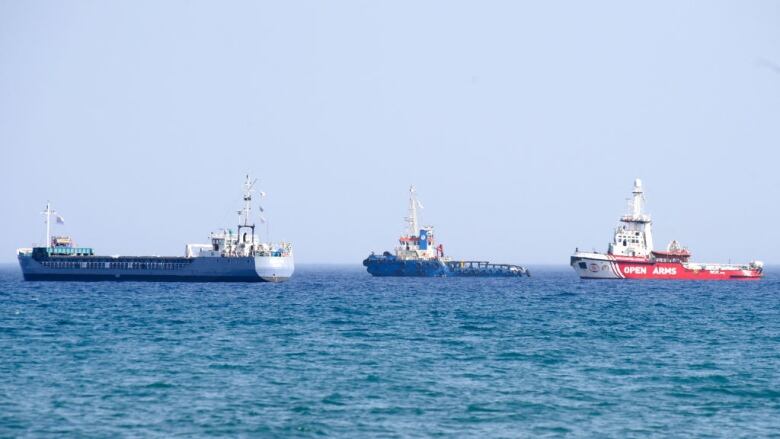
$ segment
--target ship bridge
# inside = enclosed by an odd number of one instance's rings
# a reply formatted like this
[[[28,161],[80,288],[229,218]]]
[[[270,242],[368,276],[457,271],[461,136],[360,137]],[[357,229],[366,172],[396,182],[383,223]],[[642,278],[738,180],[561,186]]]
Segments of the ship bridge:
[[[615,255],[626,256],[649,257],[653,251],[652,228],[651,216],[643,212],[645,200],[643,188],[641,180],[637,178],[634,183],[633,195],[629,202],[629,213],[620,217],[620,221],[624,224],[615,229],[613,241],[609,246],[608,253]]]

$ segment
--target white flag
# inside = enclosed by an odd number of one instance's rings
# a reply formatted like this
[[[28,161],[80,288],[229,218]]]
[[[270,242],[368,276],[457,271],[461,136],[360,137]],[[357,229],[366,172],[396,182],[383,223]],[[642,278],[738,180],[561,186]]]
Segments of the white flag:
[[[56,222],[59,224],[65,224],[64,218],[56,214]]]

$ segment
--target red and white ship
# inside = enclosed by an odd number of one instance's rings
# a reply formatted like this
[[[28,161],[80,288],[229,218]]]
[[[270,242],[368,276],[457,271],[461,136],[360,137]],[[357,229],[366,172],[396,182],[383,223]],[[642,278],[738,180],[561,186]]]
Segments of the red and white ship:
[[[629,214],[622,216],[620,220],[622,224],[615,230],[613,242],[609,244],[608,253],[574,251],[570,264],[582,279],[668,279],[691,280],[715,280],[760,279],[763,274],[763,262],[755,261],[745,264],[732,264],[698,263],[690,262],[691,253],[676,241],[672,241],[664,252],[654,250],[650,215],[643,213],[644,193],[641,180],[635,179],[633,195]]]

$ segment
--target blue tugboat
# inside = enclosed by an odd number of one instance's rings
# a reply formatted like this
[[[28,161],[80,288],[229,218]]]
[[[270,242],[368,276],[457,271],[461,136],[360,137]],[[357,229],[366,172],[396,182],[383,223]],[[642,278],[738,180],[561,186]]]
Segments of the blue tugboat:
[[[509,264],[496,264],[485,261],[463,260],[453,260],[445,256],[443,245],[435,245],[433,226],[418,227],[418,208],[423,208],[417,197],[415,187],[410,186],[409,215],[406,219],[408,226],[408,233],[400,237],[399,242],[394,254],[387,251],[380,255],[373,253],[362,262],[372,276],[439,277],[451,276],[470,277],[513,277],[530,276],[529,272],[525,267]]]

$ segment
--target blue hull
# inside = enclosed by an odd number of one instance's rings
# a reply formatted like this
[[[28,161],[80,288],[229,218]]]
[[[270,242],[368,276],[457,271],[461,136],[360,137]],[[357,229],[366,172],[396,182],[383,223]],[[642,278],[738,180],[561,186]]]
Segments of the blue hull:
[[[23,276],[26,281],[66,281],[89,282],[132,282],[136,281],[153,282],[273,282],[256,276],[185,276],[163,275],[132,275],[110,274],[103,275],[87,274],[24,274]]]
[[[416,260],[401,260],[386,252],[382,255],[371,255],[362,262],[371,275],[379,277],[511,277],[530,276],[528,270],[520,266],[505,264],[491,264],[486,262],[468,261],[452,261],[440,259]]]
[[[28,281],[141,281],[164,282],[282,282],[290,278],[294,270],[294,263],[292,256],[278,257],[201,257],[197,258],[177,257],[118,257],[96,256],[51,256],[43,255],[39,253],[31,256],[22,254],[18,257],[24,279]]]
[[[372,258],[370,257],[363,262],[367,268],[368,272],[374,276],[385,277],[383,276],[406,277],[435,277],[448,276],[450,273],[446,266],[441,263],[437,260],[429,260],[419,261],[388,259]]]

